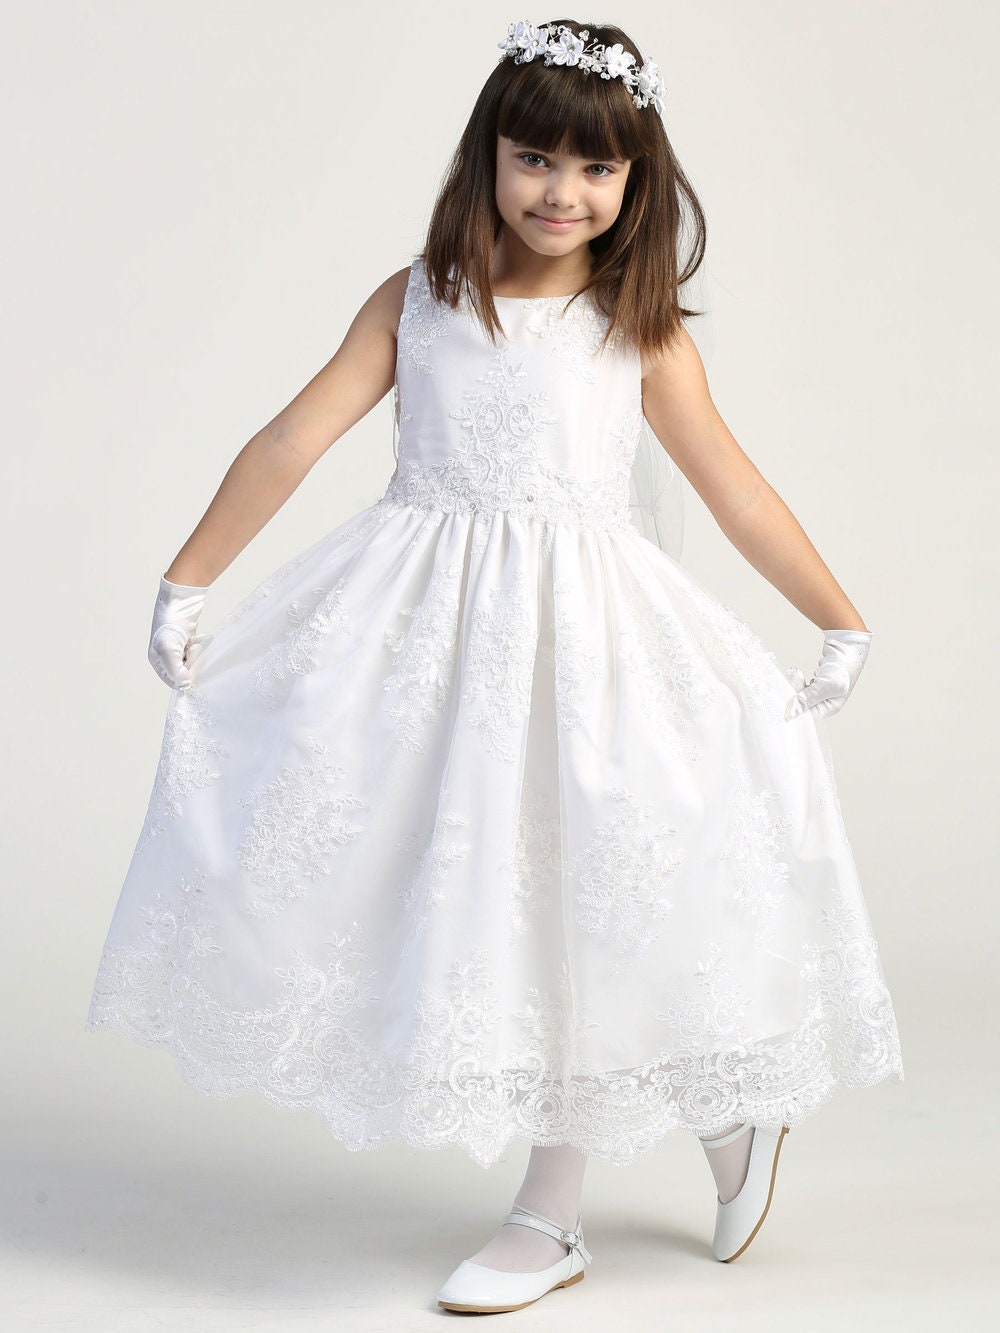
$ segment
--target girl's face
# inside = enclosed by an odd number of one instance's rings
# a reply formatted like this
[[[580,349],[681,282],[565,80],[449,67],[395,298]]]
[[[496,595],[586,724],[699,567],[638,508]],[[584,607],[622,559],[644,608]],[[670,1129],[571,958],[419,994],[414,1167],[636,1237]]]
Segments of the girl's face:
[[[620,213],[630,162],[611,159],[588,159],[564,154],[542,153],[525,144],[498,135],[496,170],[496,204],[508,232],[520,239],[534,254],[560,259],[587,245],[589,241],[607,231]]]

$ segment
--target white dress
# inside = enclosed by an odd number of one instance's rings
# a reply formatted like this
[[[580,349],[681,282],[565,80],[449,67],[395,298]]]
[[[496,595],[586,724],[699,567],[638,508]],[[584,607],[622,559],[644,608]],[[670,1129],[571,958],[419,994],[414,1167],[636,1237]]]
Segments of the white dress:
[[[754,632],[629,522],[627,478],[642,420],[638,353],[596,350],[606,321],[591,298],[497,299],[507,337],[493,346],[463,298],[457,311],[433,301],[421,259],[412,262],[399,329],[395,396],[399,460],[384,495],[277,570],[226,616],[197,664],[192,688],[171,692],[153,790],[99,965],[86,1028],[114,1027],[174,1054],[185,1079],[210,1097],[254,1093],[287,1108],[314,1110],[352,1151],[397,1138],[427,1149],[455,1143],[486,1167],[514,1140],[574,1144],[594,1156],[625,1164],[678,1129],[712,1134],[739,1119],[794,1124],[817,1110],[840,1087],[904,1078],[896,1022],[818,725],[812,713],[784,721],[792,677]]]

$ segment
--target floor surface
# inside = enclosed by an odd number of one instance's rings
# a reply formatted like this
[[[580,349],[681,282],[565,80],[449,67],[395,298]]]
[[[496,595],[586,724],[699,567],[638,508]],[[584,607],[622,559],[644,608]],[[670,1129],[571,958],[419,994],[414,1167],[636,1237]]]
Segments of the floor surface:
[[[371,1152],[349,1153],[309,1113],[289,1113],[250,1098],[211,1102],[181,1082],[166,1054],[133,1046],[117,1033],[81,1034],[94,1082],[65,1101],[65,1116],[35,1116],[7,1126],[2,1215],[6,1240],[0,1297],[0,1322],[7,1333],[38,1330],[144,1333],[148,1330],[409,1333],[472,1318],[436,1308],[433,1294],[450,1271],[491,1235],[521,1180],[527,1146],[517,1143],[487,1172],[452,1147],[429,1154],[396,1142]],[[930,1060],[931,1037],[908,1034],[906,1082],[846,1090],[784,1139],[769,1216],[751,1246],[731,1264],[715,1262],[709,1250],[716,1198],[707,1159],[692,1136],[676,1136],[630,1168],[592,1161],[584,1187],[583,1219],[594,1261],[583,1280],[489,1326],[528,1330],[606,1330],[626,1319],[630,1330],[764,1330],[768,1333],[969,1328],[994,1322],[1000,1309],[989,1231],[990,1193],[980,1187],[983,1151],[954,1128],[969,1122],[958,1101],[969,1092]],[[104,1063],[133,1080],[134,1093],[109,1118],[98,1096]]]

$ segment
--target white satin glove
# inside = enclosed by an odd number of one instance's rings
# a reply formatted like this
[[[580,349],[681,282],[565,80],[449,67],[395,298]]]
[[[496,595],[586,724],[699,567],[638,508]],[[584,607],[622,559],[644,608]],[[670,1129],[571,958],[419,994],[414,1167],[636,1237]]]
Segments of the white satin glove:
[[[788,721],[809,709],[818,717],[825,717],[838,712],[847,700],[866,661],[872,636],[871,631],[845,630],[823,630],[824,640],[821,657],[812,680],[806,686],[803,672],[797,671],[803,685],[788,703],[785,716]]]
[[[192,682],[191,666],[214,636],[194,634],[206,599],[207,587],[175,584],[162,576],[153,614],[148,652],[148,659],[159,677],[173,689],[188,688]]]

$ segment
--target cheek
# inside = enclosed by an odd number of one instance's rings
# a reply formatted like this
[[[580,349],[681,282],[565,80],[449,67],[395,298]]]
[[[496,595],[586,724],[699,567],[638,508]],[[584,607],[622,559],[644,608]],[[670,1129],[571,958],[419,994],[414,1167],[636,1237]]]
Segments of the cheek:
[[[498,193],[507,206],[513,209],[523,208],[530,194],[530,189],[526,189],[523,178],[511,174],[503,183],[498,181]]]
[[[616,191],[612,197],[608,199],[607,206],[607,211],[616,216],[620,213],[624,200],[624,187],[621,191]]]

